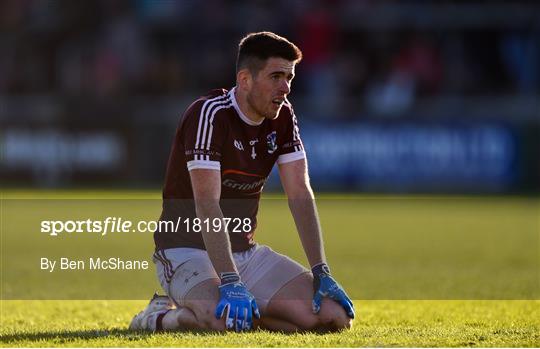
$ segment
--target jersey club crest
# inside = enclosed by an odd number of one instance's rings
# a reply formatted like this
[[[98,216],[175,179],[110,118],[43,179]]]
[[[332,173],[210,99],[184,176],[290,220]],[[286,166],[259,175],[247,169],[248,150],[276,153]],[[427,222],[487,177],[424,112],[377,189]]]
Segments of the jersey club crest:
[[[269,154],[273,154],[277,149],[278,147],[276,142],[277,134],[276,136],[276,131],[274,131],[267,135],[267,150]]]

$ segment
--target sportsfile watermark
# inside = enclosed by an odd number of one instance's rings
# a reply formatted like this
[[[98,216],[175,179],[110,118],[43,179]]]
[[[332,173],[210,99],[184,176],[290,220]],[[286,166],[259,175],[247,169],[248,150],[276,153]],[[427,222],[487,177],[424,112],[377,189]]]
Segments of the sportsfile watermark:
[[[157,276],[161,264],[170,275],[182,261],[174,262],[172,250],[178,246],[204,248],[204,232],[226,231],[241,270],[253,255],[260,259],[250,248],[266,246],[310,269],[297,226],[290,208],[309,206],[314,202],[300,200],[293,202],[282,197],[262,198],[257,206],[250,200],[221,200],[220,205],[224,219],[197,219],[193,200],[127,199],[13,199],[3,197],[0,213],[2,290],[1,299],[145,299],[155,291],[164,292]],[[342,285],[352,299],[419,300],[453,299],[488,300],[496,299],[527,300],[540,298],[540,267],[538,259],[540,242],[539,199],[508,197],[470,198],[448,197],[396,197],[326,196],[321,194],[316,202],[320,219],[327,262],[333,277]],[[266,270],[257,266],[254,274],[272,272],[277,280],[286,269],[274,266]],[[188,279],[200,271],[192,270],[181,281]],[[165,248],[156,250],[156,244]]]
[[[42,220],[40,223],[40,232],[56,237],[63,234],[82,233],[95,233],[104,236],[110,233],[153,233],[157,231],[168,233],[177,232],[181,230],[187,233],[200,233],[204,231],[215,232],[225,231],[231,233],[250,233],[253,229],[253,224],[252,219],[248,218],[231,217],[217,218],[210,219],[190,218],[179,217],[174,221],[159,220],[159,221],[152,220],[148,221],[144,220],[140,220],[135,222],[121,217],[108,217],[102,220],[84,219],[86,220]]]

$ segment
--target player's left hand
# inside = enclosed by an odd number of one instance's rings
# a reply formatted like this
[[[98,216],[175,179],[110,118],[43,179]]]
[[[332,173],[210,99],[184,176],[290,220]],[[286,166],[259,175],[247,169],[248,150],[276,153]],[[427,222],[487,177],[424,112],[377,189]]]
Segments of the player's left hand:
[[[218,320],[225,316],[226,329],[232,329],[238,331],[250,330],[253,326],[253,316],[260,320],[260,313],[254,297],[248,290],[244,283],[241,282],[238,274],[234,272],[223,273],[221,278],[222,284],[219,288],[220,298],[215,311],[215,315]]]
[[[313,266],[312,271],[314,279],[314,295],[312,303],[313,311],[315,314],[319,313],[323,297],[327,297],[339,303],[344,309],[349,317],[353,319],[355,318],[354,306],[341,285],[335,281],[335,279],[331,277],[329,269],[327,265],[323,263]]]

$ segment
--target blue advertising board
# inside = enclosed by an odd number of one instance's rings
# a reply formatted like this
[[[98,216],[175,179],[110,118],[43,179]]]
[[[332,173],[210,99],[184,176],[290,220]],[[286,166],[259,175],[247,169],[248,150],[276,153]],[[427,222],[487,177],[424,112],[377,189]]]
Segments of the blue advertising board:
[[[345,188],[369,191],[413,191],[446,192],[458,191],[475,192],[499,192],[507,190],[515,183],[519,170],[516,164],[518,153],[518,139],[511,129],[500,124],[478,123],[461,125],[440,123],[432,124],[407,122],[387,124],[383,123],[328,124],[314,124],[302,125],[301,134],[308,156],[312,185],[317,189],[341,189]]]

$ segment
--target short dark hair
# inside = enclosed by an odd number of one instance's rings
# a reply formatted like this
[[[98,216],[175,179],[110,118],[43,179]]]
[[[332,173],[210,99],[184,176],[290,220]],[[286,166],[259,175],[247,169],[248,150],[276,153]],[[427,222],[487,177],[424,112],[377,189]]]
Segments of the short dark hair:
[[[271,32],[263,31],[264,32],[251,33],[245,36],[239,43],[237,60],[236,65],[237,72],[244,68],[248,68],[252,75],[256,75],[261,69],[263,69],[267,59],[274,57],[281,58],[297,63],[301,61],[302,57],[302,52],[297,46],[285,38]]]

